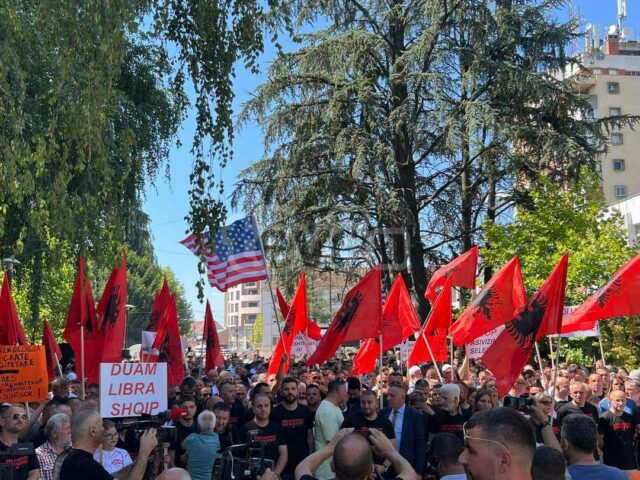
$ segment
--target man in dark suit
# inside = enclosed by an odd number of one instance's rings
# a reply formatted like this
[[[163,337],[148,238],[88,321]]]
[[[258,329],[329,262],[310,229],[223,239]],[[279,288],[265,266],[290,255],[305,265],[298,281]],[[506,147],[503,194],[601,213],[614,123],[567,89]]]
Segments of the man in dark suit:
[[[388,417],[394,428],[396,439],[396,444],[400,455],[408,461],[413,467],[420,477],[424,472],[426,449],[426,436],[424,428],[424,424],[420,413],[405,404],[405,391],[403,386],[399,384],[393,384],[389,386],[387,398],[389,406],[381,411],[381,416]],[[395,478],[395,473],[390,470],[385,476],[387,478]]]

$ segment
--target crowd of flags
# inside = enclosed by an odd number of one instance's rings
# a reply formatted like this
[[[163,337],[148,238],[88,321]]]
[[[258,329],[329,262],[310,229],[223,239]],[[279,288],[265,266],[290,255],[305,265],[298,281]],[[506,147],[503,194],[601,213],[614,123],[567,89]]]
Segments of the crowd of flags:
[[[546,336],[592,329],[599,320],[640,314],[640,254],[623,265],[606,284],[563,320],[563,314],[569,259],[568,252],[563,255],[549,276],[529,300],[525,289],[520,261],[517,256],[511,259],[484,285],[457,319],[453,322],[452,293],[454,288],[476,289],[479,248],[473,247],[432,274],[424,295],[432,306],[425,322],[421,323],[402,275],[398,274],[382,302],[382,267],[374,267],[348,292],[324,335],[310,316],[307,298],[306,275],[302,273],[291,303],[277,290],[278,306],[284,322],[280,338],[272,354],[268,372],[287,371],[292,344],[298,333],[320,342],[306,362],[310,366],[330,360],[342,344],[359,340],[361,344],[351,373],[356,375],[373,371],[379,354],[414,336],[415,343],[408,357],[409,366],[425,362],[445,362],[454,345],[463,346],[501,326],[505,326],[480,360],[496,376],[499,395],[506,394],[532,354],[536,342]],[[113,269],[96,306],[90,284],[85,275],[84,258],[79,259],[77,273],[63,336],[74,351],[78,375],[90,382],[98,381],[99,364],[120,362],[125,345],[127,285],[126,257],[123,251],[119,267]],[[211,245],[207,235],[191,235],[181,242],[197,256],[206,258],[209,282],[222,291],[241,283],[269,278],[255,219],[248,217],[221,229]],[[186,364],[180,334],[176,298],[165,281],[156,294],[147,331],[155,334],[152,350],[158,354],[142,355],[141,361],[168,363],[168,385],[180,384]],[[9,276],[5,274],[0,295],[0,345],[21,345],[27,343],[12,296]],[[207,301],[203,334],[205,371],[223,364],[218,335],[210,305]],[[42,341],[45,346],[49,378],[59,373],[62,354],[48,323],[44,319]]]

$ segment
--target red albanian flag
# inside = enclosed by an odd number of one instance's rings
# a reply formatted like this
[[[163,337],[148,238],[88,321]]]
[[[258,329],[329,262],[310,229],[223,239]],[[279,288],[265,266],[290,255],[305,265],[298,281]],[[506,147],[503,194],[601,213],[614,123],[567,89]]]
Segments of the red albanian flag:
[[[425,362],[432,361],[445,361],[447,358],[447,343],[446,332],[450,328],[452,319],[451,290],[451,279],[448,279],[438,295],[433,305],[432,309],[421,333],[417,338],[413,348],[409,356],[409,364],[414,365]],[[425,336],[431,348],[435,358],[432,358],[425,342]]]
[[[94,299],[89,281],[85,277],[85,269],[84,258],[80,256],[76,278],[63,336],[73,349],[79,376],[82,377],[83,368],[82,364],[84,360],[84,372],[93,371],[97,372],[98,368],[92,364],[97,359],[95,354],[96,350],[95,343],[98,337],[99,329]],[[82,358],[81,337],[81,328],[83,326],[85,358]]]
[[[285,319],[285,323],[281,333],[281,337],[277,344],[272,356],[268,369],[268,374],[276,374],[278,370],[282,356],[286,351],[290,357],[291,346],[297,334],[300,332],[304,334],[310,321],[308,317],[308,308],[306,288],[306,276],[304,272],[301,275],[291,306],[287,306],[283,297],[278,290],[279,300],[285,303],[281,308],[286,307],[288,310]],[[288,359],[284,366],[284,372],[288,372]]]
[[[383,310],[382,331],[383,344],[381,348],[385,351],[398,344],[420,329],[420,322],[402,275],[398,274],[395,279],[388,294]],[[372,371],[375,367],[375,363],[380,354],[379,338],[372,338],[363,343],[358,353],[354,359],[354,364],[351,374],[355,375]]]
[[[171,293],[169,305],[162,318],[153,344],[152,349],[159,350],[158,362],[167,362],[167,374],[169,387],[181,384],[184,375],[183,354],[175,296]]]
[[[58,344],[46,319],[45,318],[43,325],[43,332],[42,343],[45,348],[47,368],[49,380],[52,380],[56,375],[56,369],[62,357],[62,353]]]
[[[206,348],[206,355],[205,370],[207,372],[219,365],[224,364],[224,360],[221,354],[221,350],[219,338],[216,326],[214,320],[209,301],[207,300],[204,325],[203,336]]]
[[[640,314],[640,255],[638,255],[623,265],[603,287],[591,296],[566,318],[562,326],[562,333],[568,333],[580,330],[592,329],[597,321],[617,317],[621,317]]]
[[[151,315],[150,322],[147,328],[147,331],[157,332],[163,315],[170,301],[170,293],[167,281],[165,276],[160,292],[155,294]]]
[[[99,322],[98,334],[95,344],[96,349],[95,358],[87,375],[89,382],[99,381],[99,363],[119,363],[122,357],[122,353],[125,343],[126,317],[127,288],[126,261],[124,250],[121,259],[121,265],[113,270],[104,288],[103,293],[96,309]]]
[[[13,299],[10,286],[9,274],[5,274],[4,276],[0,298],[0,345],[28,345]]]
[[[505,329],[483,355],[482,362],[496,377],[496,385],[500,397],[505,396],[512,387],[514,382],[531,356],[536,338],[540,338],[558,328],[561,322],[564,303],[568,257],[566,253],[549,276],[534,295],[527,305],[519,309],[513,319],[505,324]]]
[[[320,340],[322,335],[320,326],[316,322],[311,319],[307,317],[308,321],[306,329],[306,334],[314,340]],[[289,316],[290,307],[280,290],[276,287],[276,292],[279,308],[283,318],[286,320]]]
[[[308,366],[322,363],[332,357],[340,345],[346,342],[377,337],[381,331],[382,310],[381,303],[381,267],[376,267],[365,275],[347,294],[341,307],[334,317],[326,333],[321,339],[316,351],[307,361]]]
[[[504,267],[491,278],[452,326],[451,331],[453,342],[460,346],[470,342],[512,319],[516,310],[527,304],[527,296],[523,281],[519,258],[515,256]]]
[[[464,288],[471,289],[475,288],[476,275],[479,250],[476,245],[469,250],[452,261],[439,269],[431,276],[425,292],[425,298],[433,303],[437,296],[437,290],[446,284],[447,279],[451,279],[451,285]]]

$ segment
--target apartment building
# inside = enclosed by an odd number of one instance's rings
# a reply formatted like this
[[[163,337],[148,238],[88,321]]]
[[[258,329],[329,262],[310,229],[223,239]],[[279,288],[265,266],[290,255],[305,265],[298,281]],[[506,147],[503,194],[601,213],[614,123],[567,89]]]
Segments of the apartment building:
[[[587,25],[586,38],[586,48],[581,57],[583,68],[576,67],[564,73],[577,78],[577,87],[581,93],[588,95],[596,117],[628,115],[640,115],[640,42],[632,39],[633,32],[619,23],[609,27],[603,42],[600,36],[600,30],[597,26]],[[638,155],[640,148],[640,134],[630,128],[624,128],[610,133],[608,153],[600,158],[598,169],[601,174],[603,191],[608,205],[612,205],[636,194],[640,193],[640,159]]]
[[[242,351],[249,350],[253,348],[251,341],[253,326],[262,310],[262,305],[263,291],[269,292],[266,282],[251,282],[231,287],[224,295],[224,303],[225,307],[224,316],[225,326],[229,333],[229,349],[232,351]]]

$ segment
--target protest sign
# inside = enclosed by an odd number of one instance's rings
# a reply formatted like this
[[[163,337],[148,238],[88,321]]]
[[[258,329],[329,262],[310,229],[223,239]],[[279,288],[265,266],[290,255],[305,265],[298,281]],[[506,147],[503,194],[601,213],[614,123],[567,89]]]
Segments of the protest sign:
[[[298,333],[294,339],[291,346],[291,355],[301,355],[310,354],[314,353],[319,343],[319,341],[305,336],[303,333]]]
[[[157,414],[167,409],[167,363],[100,363],[100,382],[102,386],[100,390],[100,413],[104,418],[139,416],[143,414]]]
[[[473,341],[466,345],[466,354],[469,358],[474,359],[481,358],[488,349],[504,329],[504,325],[501,325],[496,328],[490,331],[484,335],[477,338]]]
[[[395,348],[400,348],[401,356],[401,360],[402,364],[407,362],[409,353],[411,352],[414,346],[415,342],[414,340],[408,340],[408,339],[396,346]]]
[[[17,403],[30,402],[38,402],[47,398],[48,390],[48,378],[45,351],[45,347],[32,345],[12,346],[2,345],[0,349],[0,403],[5,402]]]
[[[581,330],[568,333],[561,334],[561,338],[570,338],[593,337],[598,337],[600,334],[599,326],[599,322],[596,322],[593,328],[588,330]],[[563,310],[563,321],[574,311],[579,307],[577,306],[565,306]],[[548,336],[555,338],[559,336],[556,334]]]
[[[142,331],[141,351],[141,355],[147,356],[150,355],[159,356],[159,351],[156,349],[152,349],[153,344],[156,336],[156,332],[146,331]]]

